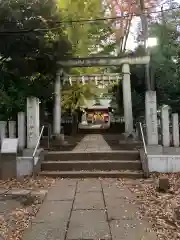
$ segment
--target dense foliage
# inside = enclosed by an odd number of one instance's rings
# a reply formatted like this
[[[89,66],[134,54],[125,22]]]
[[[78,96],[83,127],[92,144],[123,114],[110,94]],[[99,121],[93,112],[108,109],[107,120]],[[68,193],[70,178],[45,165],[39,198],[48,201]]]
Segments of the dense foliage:
[[[15,117],[18,111],[24,109],[26,97],[31,95],[39,97],[41,101],[42,110],[47,107],[52,110],[53,88],[53,83],[57,66],[56,61],[60,59],[67,59],[72,56],[88,56],[89,54],[100,55],[110,55],[116,52],[117,46],[114,41],[110,41],[110,38],[113,34],[113,21],[98,21],[86,23],[72,23],[71,20],[90,19],[100,18],[106,16],[106,9],[102,5],[101,1],[93,0],[89,1],[81,0],[74,1],[70,0],[66,0],[55,2],[52,0],[23,1],[25,0],[0,0],[0,119],[5,118]],[[180,49],[179,34],[180,12],[177,8],[177,10],[169,11],[162,13],[154,19],[150,19],[149,32],[149,37],[156,37],[159,42],[158,46],[151,48],[151,61],[150,68],[152,85],[157,91],[158,103],[160,107],[163,104],[169,104],[173,110],[180,112],[180,85],[179,81],[180,77]],[[144,113],[144,96],[146,88],[145,79],[145,71],[144,66],[131,66],[131,78],[133,105],[133,110],[135,118]],[[123,111],[122,96],[122,87],[121,84],[112,88],[113,96],[112,104],[118,103],[118,111]],[[121,72],[121,68],[110,68],[106,69],[100,68],[82,68],[81,70],[77,69],[71,70],[72,73],[99,73],[104,71]],[[133,52],[124,53],[122,54],[137,56],[144,55],[144,50],[142,46],[138,46]],[[80,93],[82,89],[79,85],[73,87]],[[76,103],[71,102],[70,105],[74,107]],[[173,2],[173,7],[178,5]],[[67,95],[71,92],[69,89]]]
[[[45,104],[48,100],[52,98],[52,84],[56,70],[56,61],[59,59],[67,59],[71,54],[71,45],[66,36],[62,27],[58,23],[61,19],[60,14],[56,7],[55,3],[51,0],[46,1],[42,0],[35,1],[13,0],[4,0],[0,2],[0,82],[0,114],[1,118],[15,117],[18,111],[23,109],[26,97],[30,95],[36,96],[40,98],[42,103]]]
[[[62,108],[71,112],[74,112],[81,109],[81,107],[86,106],[86,102],[87,100],[91,100],[95,98],[97,96],[98,92],[95,84],[92,82],[84,83],[86,84],[75,82],[72,86],[70,85],[64,86],[64,90],[62,92]]]

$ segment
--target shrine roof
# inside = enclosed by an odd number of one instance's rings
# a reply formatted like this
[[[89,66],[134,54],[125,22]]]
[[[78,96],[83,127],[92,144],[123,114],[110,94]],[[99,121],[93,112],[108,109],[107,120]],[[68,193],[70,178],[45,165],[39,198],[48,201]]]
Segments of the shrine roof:
[[[108,109],[109,107],[109,105],[105,105],[95,104],[91,106],[86,107],[88,108],[86,109],[91,109],[95,110],[100,109]]]

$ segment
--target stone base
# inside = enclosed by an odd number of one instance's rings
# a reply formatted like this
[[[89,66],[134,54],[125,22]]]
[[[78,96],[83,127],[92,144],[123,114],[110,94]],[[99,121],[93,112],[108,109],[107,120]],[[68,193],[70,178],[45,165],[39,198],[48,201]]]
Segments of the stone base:
[[[137,133],[134,131],[131,132],[133,133],[125,133],[127,132],[123,133],[125,140],[130,140],[137,141],[138,139]]]
[[[16,155],[17,157],[16,153],[1,153],[0,156],[0,179],[7,180],[7,179],[16,178],[17,174]]]
[[[180,172],[180,155],[167,155],[159,154],[157,155],[148,155],[148,164],[149,172],[156,172],[165,173]]]
[[[23,157],[17,157],[17,178],[20,178],[26,176],[31,176],[33,171],[33,160],[29,155],[29,157],[25,156]],[[37,156],[34,160],[36,162],[38,162],[38,158]]]
[[[147,145],[146,149],[147,147],[147,154],[150,155],[163,154],[163,147],[160,145]]]
[[[18,157],[17,158],[17,177],[19,178],[25,176],[31,176],[33,172],[33,161],[32,157],[34,149],[24,149],[22,156]],[[36,175],[40,172],[41,168],[41,164],[44,159],[44,148],[43,150],[42,148],[37,150],[36,155],[34,159],[34,172]]]
[[[62,142],[63,144],[64,140],[64,134],[59,134],[57,135],[53,135],[52,138],[54,140],[56,140],[60,142],[61,143]]]
[[[180,148],[174,147],[164,147],[160,145],[148,145],[147,148],[147,154],[150,155],[155,155],[159,154],[162,155],[160,154],[165,155],[180,155]]]
[[[172,155],[170,154],[176,155],[180,155],[180,148],[178,147],[163,147],[163,154],[165,154]]]
[[[55,135],[51,138],[54,140],[55,144],[56,145],[65,146],[69,145],[67,141],[65,141],[64,136],[64,134],[59,134],[61,135]]]
[[[149,172],[172,173],[170,172],[180,172],[180,150],[179,148],[171,147],[164,147],[160,145],[148,145],[147,148],[148,162],[148,166]]]

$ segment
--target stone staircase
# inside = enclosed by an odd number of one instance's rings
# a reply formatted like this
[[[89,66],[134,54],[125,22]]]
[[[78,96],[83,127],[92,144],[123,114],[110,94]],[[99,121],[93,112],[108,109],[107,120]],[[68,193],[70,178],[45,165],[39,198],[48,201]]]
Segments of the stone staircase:
[[[84,151],[78,152],[74,151],[51,151],[47,152],[44,162],[42,163],[40,175],[49,177],[72,178],[99,178],[97,177],[106,178],[134,178],[134,179],[143,177],[142,165],[141,164],[139,152],[138,150],[119,150],[117,151],[96,151],[92,152]]]

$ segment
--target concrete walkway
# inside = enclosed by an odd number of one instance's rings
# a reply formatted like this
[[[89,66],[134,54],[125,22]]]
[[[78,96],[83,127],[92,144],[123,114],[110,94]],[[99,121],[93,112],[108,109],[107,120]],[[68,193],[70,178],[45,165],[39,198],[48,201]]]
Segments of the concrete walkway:
[[[100,134],[87,134],[89,135],[85,135],[85,136],[81,141],[73,150],[74,151],[110,151],[111,149],[111,148],[104,139],[102,135]]]
[[[23,240],[155,240],[156,238],[155,234],[146,230],[151,227],[148,223],[138,219],[137,216],[138,207],[133,202],[134,195],[126,187],[117,185],[117,180],[103,180],[93,179],[77,180],[65,179],[63,180],[57,180],[48,193],[46,199],[43,204],[35,219],[33,220],[32,225],[25,233]]]

